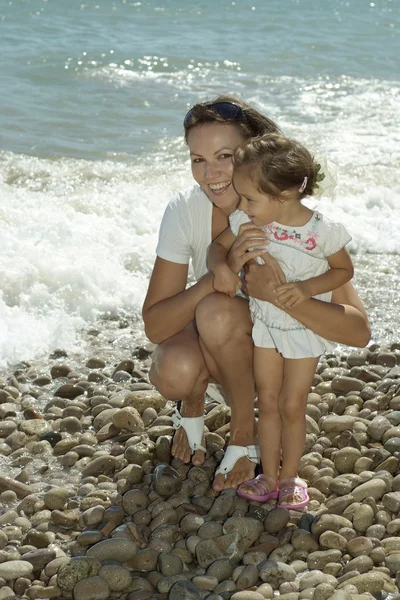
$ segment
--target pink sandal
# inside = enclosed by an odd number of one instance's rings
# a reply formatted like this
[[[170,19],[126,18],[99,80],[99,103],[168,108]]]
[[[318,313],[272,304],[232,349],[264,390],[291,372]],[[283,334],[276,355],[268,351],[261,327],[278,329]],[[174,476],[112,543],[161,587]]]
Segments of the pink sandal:
[[[272,477],[261,474],[255,478],[242,483],[237,490],[237,494],[239,497],[260,502],[266,502],[269,500],[278,498],[279,492],[277,485],[277,481]],[[240,489],[243,486],[248,486],[256,492],[254,493]],[[269,487],[275,487],[271,492]]]
[[[278,508],[285,508],[289,510],[300,510],[306,507],[309,502],[309,496],[307,490],[307,485],[303,480],[298,477],[294,477],[292,478],[286,478],[280,479],[279,484],[280,489],[279,493],[279,497],[277,505]]]

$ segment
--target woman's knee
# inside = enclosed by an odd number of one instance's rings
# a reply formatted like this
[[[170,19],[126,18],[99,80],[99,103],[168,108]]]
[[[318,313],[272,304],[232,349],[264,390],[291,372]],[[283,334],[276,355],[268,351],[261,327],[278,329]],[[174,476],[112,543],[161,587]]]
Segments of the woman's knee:
[[[153,360],[150,371],[150,380],[159,392],[166,398],[172,400],[178,400],[197,393],[202,394],[207,387],[209,375],[200,350],[193,349],[185,345],[171,344],[167,341],[158,346],[153,355]]]
[[[251,334],[251,321],[247,303],[236,298],[231,298],[225,294],[213,293],[202,299],[197,306],[195,316],[196,323],[200,336],[204,339],[214,338],[223,344],[232,337],[232,335],[239,331]]]

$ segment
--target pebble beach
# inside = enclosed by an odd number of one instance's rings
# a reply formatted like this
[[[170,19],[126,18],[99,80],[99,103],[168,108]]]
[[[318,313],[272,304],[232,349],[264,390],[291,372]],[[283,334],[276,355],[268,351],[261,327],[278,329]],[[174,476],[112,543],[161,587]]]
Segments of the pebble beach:
[[[288,0],[217,2],[89,0],[85,3],[11,0],[0,8],[0,73],[4,82],[0,103],[0,600],[64,599],[71,600],[400,600],[400,248],[399,125],[400,91],[398,61],[399,4],[393,0],[312,2]],[[153,389],[148,376],[154,346],[145,339],[140,314],[154,260],[158,229],[169,198],[193,183],[186,148],[182,138],[182,120],[190,106],[223,93],[238,95],[277,122],[287,135],[303,142],[318,157],[327,157],[338,167],[339,179],[335,197],[319,199],[317,210],[345,224],[353,238],[349,248],[355,263],[355,285],[371,319],[373,340],[367,349],[338,348],[320,360],[308,399],[306,445],[299,475],[308,482],[310,502],[305,512],[297,512],[240,499],[232,489],[214,493],[211,484],[229,438],[230,408],[215,393],[206,398],[206,462],[199,468],[170,458],[173,405]]]
[[[201,600],[260,600],[278,597],[284,600],[400,599],[400,574],[400,343],[374,344],[363,350],[340,350],[321,359],[308,397],[306,446],[299,473],[309,484],[310,503],[305,513],[276,508],[274,501],[262,504],[238,498],[233,489],[217,493],[210,487],[229,435],[230,409],[220,399],[206,399],[206,462],[199,468],[170,458],[173,403],[167,401],[149,384],[148,373],[154,346],[137,334],[127,320],[104,321],[101,328],[88,330],[86,355],[55,351],[44,361],[20,362],[0,378],[0,599],[66,598],[76,600]]]

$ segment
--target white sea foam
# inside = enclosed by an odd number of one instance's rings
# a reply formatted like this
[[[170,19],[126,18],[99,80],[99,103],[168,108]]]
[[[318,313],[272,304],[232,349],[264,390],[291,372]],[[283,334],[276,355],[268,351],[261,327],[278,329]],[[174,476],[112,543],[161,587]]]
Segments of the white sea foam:
[[[130,160],[94,162],[66,159],[52,161],[8,153],[2,154],[0,164],[0,192],[3,200],[0,210],[1,229],[0,296],[0,363],[13,362],[59,347],[72,348],[75,342],[77,332],[103,314],[139,316],[153,262],[159,224],[167,201],[176,190],[191,183],[188,167],[182,168],[183,146],[175,139],[171,144],[173,154],[166,150],[134,163]],[[332,218],[345,222],[353,237],[350,248],[355,252],[400,253],[400,194],[381,183],[357,194],[353,179],[342,179],[334,199],[321,199],[317,205],[320,210]],[[359,164],[360,176],[365,168]]]
[[[172,167],[168,173],[158,172],[155,164],[151,170],[131,163],[93,162],[65,159],[54,162],[7,153],[2,155],[0,166],[0,192],[3,200],[0,210],[2,252],[0,258],[0,337],[0,366],[6,361],[14,362],[58,347],[71,347],[80,328],[95,321],[100,314],[122,314],[138,318],[154,258],[158,227],[167,200],[179,186],[188,185],[189,177],[187,170],[177,174]]]

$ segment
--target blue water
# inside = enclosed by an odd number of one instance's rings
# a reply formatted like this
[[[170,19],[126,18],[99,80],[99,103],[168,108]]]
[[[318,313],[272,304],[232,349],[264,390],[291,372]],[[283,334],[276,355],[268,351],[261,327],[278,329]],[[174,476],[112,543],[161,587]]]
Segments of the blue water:
[[[400,325],[399,273],[400,237],[400,77],[398,60],[400,17],[400,0],[231,0],[150,0],[141,2],[102,0],[0,0],[0,366],[40,354],[59,346],[72,347],[82,330],[103,314],[122,314],[138,318],[153,262],[159,222],[171,194],[192,182],[182,135],[182,117],[193,103],[228,91],[242,97],[277,121],[284,131],[304,142],[317,155],[326,155],[338,165],[340,178],[335,199],[323,199],[318,207],[328,215],[345,222],[353,237],[350,248],[357,266],[356,285],[371,314],[376,339],[396,338]]]
[[[168,0],[137,2],[101,0],[93,1],[63,0],[4,0],[0,9],[0,44],[2,93],[0,97],[0,127],[3,149],[40,156],[50,155],[100,158],[107,153],[126,153],[130,155],[150,150],[160,137],[178,135],[186,107],[198,99],[222,90],[238,92],[248,98],[258,97],[266,106],[273,105],[284,117],[294,118],[287,96],[296,97],[304,84],[318,85],[322,95],[327,96],[326,84],[332,97],[353,92],[354,83],[367,79],[373,87],[377,81],[393,82],[398,93],[400,3],[396,0],[348,0],[274,0],[202,1]]]

